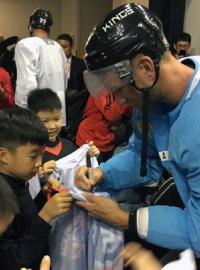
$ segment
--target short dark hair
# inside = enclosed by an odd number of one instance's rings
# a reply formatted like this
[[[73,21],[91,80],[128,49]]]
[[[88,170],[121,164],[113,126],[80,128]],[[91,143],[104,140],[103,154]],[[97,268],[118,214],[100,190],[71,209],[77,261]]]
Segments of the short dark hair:
[[[57,41],[60,40],[65,40],[69,42],[71,47],[72,47],[73,43],[73,39],[72,38],[69,34],[65,33],[63,34],[58,35],[56,39]]]
[[[175,40],[175,44],[180,41],[185,41],[189,43],[190,45],[191,43],[191,35],[189,33],[183,32],[181,33],[177,36]]]
[[[27,105],[28,103],[28,108],[36,113],[37,113],[40,111],[52,111],[56,109],[62,110],[62,105],[60,100],[57,94],[52,90],[48,88],[43,88],[45,89],[36,89],[30,92],[29,96],[28,94],[28,98]]]
[[[1,174],[0,176],[0,219],[4,217],[5,215],[10,214],[15,214],[19,213],[19,209],[17,200],[15,195],[13,191]]]
[[[24,145],[28,143],[37,144],[35,145],[43,146],[47,144],[48,140],[48,132],[44,125],[39,118],[35,113],[27,109],[18,107],[13,108],[4,110],[0,112],[0,147],[3,147],[13,151],[17,146]]]

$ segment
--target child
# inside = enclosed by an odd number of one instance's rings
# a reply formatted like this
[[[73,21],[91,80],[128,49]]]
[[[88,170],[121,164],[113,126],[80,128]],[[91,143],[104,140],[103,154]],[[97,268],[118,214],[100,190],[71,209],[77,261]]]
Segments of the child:
[[[62,126],[61,112],[62,106],[60,100],[55,92],[50,89],[46,88],[47,89],[38,89],[34,90],[29,94],[28,99],[28,108],[33,111],[34,111],[44,124],[48,131],[49,136],[49,140],[45,149],[42,161],[43,165],[39,170],[39,178],[44,180],[44,182],[49,181],[54,187],[58,188],[60,183],[52,180],[53,179],[48,179],[48,175],[54,171],[56,167],[56,160],[57,160],[70,154],[76,150],[77,146],[70,141],[66,139],[61,138],[59,136]],[[89,155],[93,156],[99,154],[99,150],[92,144],[89,151]]]
[[[92,96],[89,97],[84,111],[84,118],[79,125],[78,130],[76,136],[76,145],[80,146],[85,143],[86,140],[92,140],[99,149],[100,150],[100,154],[98,158],[99,162],[105,162],[112,157],[116,146],[122,141],[124,141],[128,138],[126,132],[125,125],[122,125],[121,119],[129,110],[131,119],[132,108],[125,104],[119,104],[115,101],[114,97],[110,94],[106,94],[106,95],[96,98]]]
[[[54,217],[65,214],[69,210],[71,202],[71,197],[68,192],[58,193],[51,198],[47,203],[42,190],[38,195],[35,201],[32,200],[28,190],[28,180],[36,174],[42,163],[42,157],[45,146],[48,140],[48,134],[46,129],[37,116],[32,112],[26,109],[18,108],[13,108],[0,112],[0,174],[7,182],[15,193],[19,204],[20,212],[11,224],[0,240],[0,261],[1,269],[8,270],[18,270],[22,267],[30,268],[33,270],[39,269],[39,265],[42,258],[47,252],[46,248],[51,227],[49,224]],[[38,203],[40,203],[41,208],[38,210]]]

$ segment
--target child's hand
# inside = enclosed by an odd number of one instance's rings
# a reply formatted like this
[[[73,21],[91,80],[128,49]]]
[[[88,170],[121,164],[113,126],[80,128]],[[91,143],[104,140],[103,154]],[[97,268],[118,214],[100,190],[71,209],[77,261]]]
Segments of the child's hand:
[[[60,188],[62,183],[58,180],[54,178],[48,178],[47,183],[48,181],[48,183],[52,188],[59,189]]]
[[[129,266],[129,265],[133,268],[131,269],[140,270],[161,270],[162,267],[160,263],[153,254],[150,250],[147,250],[143,248],[142,247],[140,244],[134,243],[130,243],[126,245],[120,254],[120,257],[124,260],[125,264],[125,266]]]
[[[48,256],[44,256],[41,262],[40,267],[38,270],[49,270],[50,268],[50,257]],[[22,268],[19,270],[32,270],[29,268]]]
[[[88,155],[91,157],[95,156],[98,157],[100,153],[99,149],[93,144],[93,141],[90,141],[89,143],[90,147],[88,151]]]
[[[51,191],[50,187],[55,188],[53,189],[58,189],[60,188],[62,183],[58,180],[54,178],[49,178],[48,177],[47,182],[42,188],[43,192],[45,192],[47,194]]]
[[[88,174],[88,169],[86,166],[82,166],[78,168],[75,175],[75,185],[79,188],[83,190],[88,191],[92,188],[91,187],[99,183],[103,180],[103,172],[101,168],[92,168],[92,172],[90,177]]]
[[[60,192],[62,193],[57,193],[44,205],[42,209],[39,213],[39,216],[48,223],[50,223],[52,219],[56,217],[64,214],[68,212],[70,208],[71,204],[72,198],[69,192]]]
[[[38,172],[39,178],[46,178],[47,175],[50,174],[55,170],[56,166],[56,162],[55,160],[51,160],[46,162],[45,162],[42,167],[39,168]]]

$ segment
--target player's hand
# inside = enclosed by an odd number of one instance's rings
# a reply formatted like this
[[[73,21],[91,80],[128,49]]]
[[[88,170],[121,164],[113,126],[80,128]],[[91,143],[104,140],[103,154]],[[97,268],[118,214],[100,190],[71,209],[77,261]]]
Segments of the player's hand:
[[[89,168],[86,166],[80,166],[76,172],[75,177],[75,185],[79,188],[83,190],[88,191],[92,188],[91,187],[101,182],[103,177],[103,171],[99,168]],[[89,173],[90,169],[92,171]]]
[[[104,221],[115,226],[124,228],[128,228],[128,225],[129,213],[121,209],[115,201],[109,198],[93,195],[95,194],[85,193],[84,195],[88,201],[87,202],[79,201],[76,202],[77,205],[84,208],[85,209],[89,212],[89,214],[96,218]]]

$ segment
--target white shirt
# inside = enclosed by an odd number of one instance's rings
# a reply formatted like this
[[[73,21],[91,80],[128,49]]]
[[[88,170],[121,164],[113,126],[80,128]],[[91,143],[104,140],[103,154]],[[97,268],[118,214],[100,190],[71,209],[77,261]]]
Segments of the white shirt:
[[[67,69],[66,67],[67,75],[67,79],[71,78],[70,77],[71,68],[72,56],[68,58],[66,58],[67,60]]]
[[[31,91],[37,88],[50,88],[57,93],[61,101],[63,109],[62,110],[62,115],[63,125],[66,125],[65,91],[67,84],[67,76],[66,72],[67,62],[66,57],[61,46],[56,42],[48,38],[30,37],[23,39],[17,43],[15,50],[15,58],[17,69],[17,77],[15,98],[15,102],[18,106],[25,107],[27,106],[27,97],[30,92]]]

